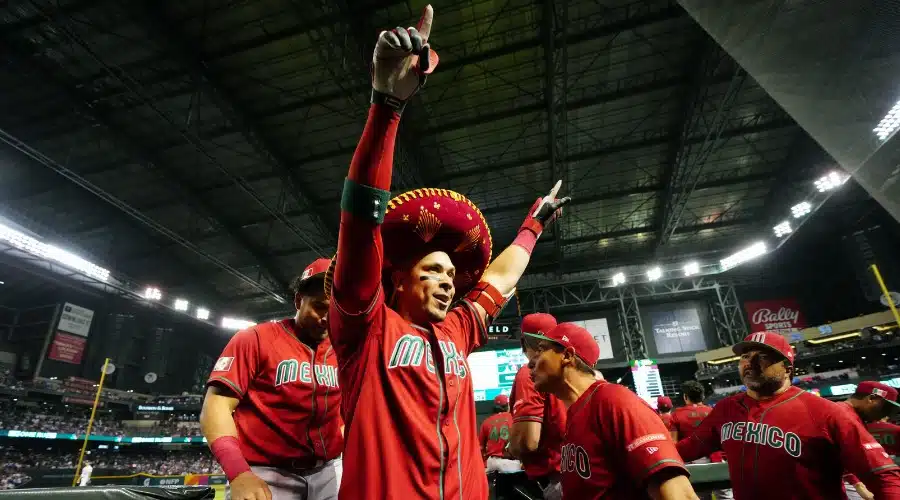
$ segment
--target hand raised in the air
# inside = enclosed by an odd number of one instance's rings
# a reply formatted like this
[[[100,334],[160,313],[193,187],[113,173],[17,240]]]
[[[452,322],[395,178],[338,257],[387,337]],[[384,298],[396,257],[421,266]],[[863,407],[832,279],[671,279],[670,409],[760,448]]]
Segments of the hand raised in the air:
[[[562,214],[562,207],[571,201],[571,197],[556,198],[563,182],[560,179],[554,186],[548,195],[537,200],[533,206],[529,216],[535,219],[542,224],[545,228]]]
[[[424,83],[426,76],[433,71],[438,62],[437,54],[430,47],[428,43],[433,21],[433,9],[429,4],[425,9],[417,27],[402,28],[398,27],[392,30],[381,32],[373,54],[374,71],[373,78],[373,89],[381,93],[387,94],[404,101],[410,98]]]

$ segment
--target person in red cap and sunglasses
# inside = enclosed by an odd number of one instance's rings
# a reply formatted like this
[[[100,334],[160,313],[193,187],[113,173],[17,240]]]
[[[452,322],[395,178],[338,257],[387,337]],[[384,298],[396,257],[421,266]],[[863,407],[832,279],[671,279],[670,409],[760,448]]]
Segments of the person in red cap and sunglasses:
[[[421,188],[391,198],[390,191],[395,143],[403,109],[439,62],[429,45],[435,12],[428,5],[417,27],[400,27],[380,33],[374,48],[371,101],[367,121],[344,182],[337,252],[326,279],[326,292],[331,299],[329,314],[330,333],[339,361],[347,435],[345,451],[347,480],[342,483],[340,499],[484,499],[489,492],[479,443],[472,378],[466,359],[472,351],[487,342],[487,327],[500,312],[526,268],[538,239],[568,200],[555,198],[561,183],[531,206],[513,242],[493,260],[490,230],[480,210],[463,195],[446,189]]]
[[[747,392],[725,398],[718,403],[691,436],[678,442],[678,452],[688,462],[721,450],[727,454],[732,489],[736,500],[759,499],[843,499],[842,471],[847,470],[860,477],[878,499],[900,499],[900,470],[868,432],[858,418],[849,418],[840,405],[791,385],[794,357],[793,348],[782,335],[772,332],[758,332],[747,336],[743,341],[733,346],[734,353],[740,356],[739,374]]]
[[[256,325],[238,332],[232,337],[214,366],[207,383],[208,388],[200,416],[201,429],[213,453],[229,480],[231,500],[336,499],[342,473],[343,429],[337,359],[329,339],[326,321],[329,303],[324,293],[324,277],[331,260],[318,259],[307,267],[293,283],[295,317]]]
[[[848,418],[857,420],[865,425],[877,422],[896,413],[900,405],[897,401],[898,391],[889,385],[874,381],[862,381],[857,386],[853,395],[839,405],[846,411]],[[859,498],[866,500],[871,500],[874,496],[857,476],[847,472],[844,476],[845,486],[850,484],[856,491],[856,495],[848,489],[848,498],[852,500]]]
[[[544,334],[527,334],[537,340],[539,355],[530,361],[535,387],[559,398],[568,407],[566,432],[561,451],[561,468],[563,497],[581,500],[604,499],[632,499],[649,498],[671,500],[692,500],[697,498],[688,478],[688,472],[666,428],[650,406],[624,386],[596,379],[593,367],[600,357],[598,344],[586,329],[571,323],[562,323]]]
[[[560,448],[565,430],[565,408],[562,402],[552,395],[542,393],[535,389],[529,365],[524,365],[517,372],[512,389],[511,396],[513,427],[510,438],[510,452],[522,461],[527,480],[518,485],[529,496],[553,499],[561,494],[559,473],[560,461]],[[521,325],[521,341],[523,350],[529,361],[537,356],[537,341],[530,334],[542,334],[556,327],[558,321],[552,315],[545,313],[533,313],[523,317]]]

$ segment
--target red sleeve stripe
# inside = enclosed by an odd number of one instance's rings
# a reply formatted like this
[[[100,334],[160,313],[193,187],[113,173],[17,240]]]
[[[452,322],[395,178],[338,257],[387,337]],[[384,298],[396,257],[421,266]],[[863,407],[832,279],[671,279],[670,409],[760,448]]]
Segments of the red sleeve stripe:
[[[870,470],[870,473],[875,473],[884,470],[898,468],[898,464],[887,464],[882,466],[874,468],[875,469]]]
[[[238,396],[243,398],[244,394],[240,389],[237,384],[226,378],[221,376],[219,376],[210,379],[207,383],[207,385],[214,383],[220,383],[222,384],[234,392]]]
[[[680,461],[676,459],[663,459],[647,467],[643,472],[642,476],[646,478],[648,476],[657,468],[661,466],[676,466],[683,469],[688,476],[689,474],[684,464]]]
[[[530,421],[540,423],[544,422],[542,417],[530,416],[521,416],[519,417],[514,417],[513,420],[514,423]]]

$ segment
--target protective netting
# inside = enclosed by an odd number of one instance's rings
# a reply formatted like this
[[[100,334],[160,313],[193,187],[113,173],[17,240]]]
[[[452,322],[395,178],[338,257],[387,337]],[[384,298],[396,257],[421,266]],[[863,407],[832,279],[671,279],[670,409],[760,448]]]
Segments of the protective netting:
[[[896,219],[900,220],[900,147],[900,138],[895,138],[896,129],[900,124],[900,0],[744,0],[738,1],[678,0],[688,13],[829,153]]]

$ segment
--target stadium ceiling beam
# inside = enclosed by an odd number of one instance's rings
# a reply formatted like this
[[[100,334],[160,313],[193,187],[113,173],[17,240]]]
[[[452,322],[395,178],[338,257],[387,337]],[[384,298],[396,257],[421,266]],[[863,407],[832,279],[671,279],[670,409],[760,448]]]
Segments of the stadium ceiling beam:
[[[707,160],[713,152],[720,148],[731,138],[725,134],[731,112],[748,74],[737,63],[727,64],[731,58],[704,33],[704,43],[698,52],[701,59],[693,77],[694,81],[685,111],[682,131],[668,172],[667,189],[662,205],[661,223],[656,234],[657,250],[661,250],[677,230],[686,206],[700,178]],[[727,89],[720,99],[713,96],[716,84],[716,75],[722,70],[723,64],[731,76]]]
[[[24,72],[35,73],[46,83],[51,83],[56,87],[57,95],[64,97],[82,116],[86,117],[90,126],[100,125],[109,139],[143,166],[157,173],[172,187],[182,193],[183,200],[192,206],[214,227],[220,227],[237,245],[255,257],[264,257],[260,262],[269,283],[263,283],[244,274],[192,244],[186,239],[85,180],[80,176],[7,133],[3,132],[3,141],[91,193],[176,243],[182,245],[248,284],[273,297],[280,297],[287,288],[287,281],[279,275],[273,263],[265,261],[266,256],[245,237],[239,233],[231,222],[223,220],[222,216],[203,203],[187,184],[162,163],[157,161],[137,144],[118,131],[101,109],[90,104],[88,99],[71,88],[56,70],[41,62],[28,42],[4,36],[2,52],[6,52],[6,60],[23,68]]]
[[[640,2],[609,10],[611,14],[623,13],[622,16],[603,16],[603,22],[575,33],[568,33],[565,42],[568,46],[591,41],[616,34],[620,32],[687,17],[686,12],[673,0],[669,0],[664,7],[644,5]],[[340,14],[333,14],[310,22],[299,24],[271,34],[247,40],[233,47],[214,52],[204,54],[204,60],[208,63],[287,38],[306,33],[341,22]],[[446,73],[525,50],[539,48],[544,44],[543,38],[539,34],[534,37],[441,62],[440,71]],[[344,98],[348,93],[365,94],[371,89],[367,82],[297,100],[274,109],[261,112],[252,116],[255,121],[311,107]],[[155,78],[149,79],[144,83],[149,86],[161,84],[185,76],[181,70],[160,71]],[[364,12],[354,14],[355,17],[369,17],[375,10],[403,2],[389,0],[377,2],[369,8],[363,7]],[[143,60],[130,65],[124,65],[123,70],[151,65],[155,60]],[[87,76],[83,81],[88,82],[103,77],[104,73]],[[96,96],[99,101],[113,96],[111,92],[107,94],[100,93]],[[543,111],[543,103],[537,103],[535,112]],[[161,98],[173,97],[187,93],[182,91]],[[343,150],[330,155],[347,154]],[[556,40],[555,44],[560,45],[564,40]],[[303,159],[297,163],[315,160]]]
[[[543,9],[541,29],[543,39],[544,65],[544,100],[546,115],[546,131],[548,155],[550,161],[551,183],[562,181],[563,190],[561,194],[566,195],[572,192],[568,177],[568,166],[566,162],[567,148],[567,119],[566,114],[568,79],[568,52],[566,44],[566,37],[568,29],[568,0],[562,0],[558,6],[556,0],[543,0]],[[552,226],[554,249],[554,255],[560,275],[564,272],[563,266],[565,258],[562,244],[565,223],[561,221]],[[556,44],[558,34],[561,45]]]
[[[321,203],[313,194],[307,183],[300,180],[292,167],[296,162],[292,161],[287,154],[279,149],[274,142],[262,132],[262,127],[248,116],[245,110],[241,109],[236,98],[221,82],[219,75],[206,61],[203,54],[190,48],[200,45],[188,39],[181,33],[173,29],[163,10],[161,3],[156,0],[141,0],[128,4],[139,9],[140,13],[135,20],[144,24],[154,34],[154,40],[164,44],[165,53],[174,59],[187,70],[216,106],[235,127],[260,156],[265,159],[279,175],[287,192],[300,207],[308,210],[320,235],[336,246],[338,221],[338,213],[326,217],[319,209]],[[299,230],[287,221],[288,228],[296,234]],[[312,250],[322,253],[315,245],[310,245]],[[306,238],[298,234],[305,242]]]

